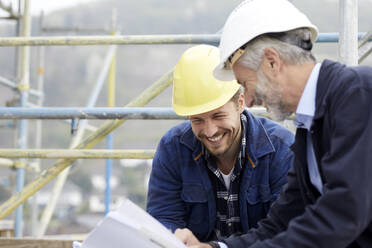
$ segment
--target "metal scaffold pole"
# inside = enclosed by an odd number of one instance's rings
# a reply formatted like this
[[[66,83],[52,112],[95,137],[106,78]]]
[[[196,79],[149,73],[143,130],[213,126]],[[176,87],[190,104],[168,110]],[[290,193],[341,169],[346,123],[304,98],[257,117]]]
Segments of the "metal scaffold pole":
[[[339,43],[339,60],[340,62],[350,66],[357,65],[358,63],[358,0],[340,0],[339,5],[340,3],[340,21],[341,27]]]
[[[43,212],[41,217],[39,226],[37,230],[36,235],[40,237],[44,235],[50,221],[56,205],[65,183],[71,167],[67,167],[58,177],[53,187],[53,193],[51,198],[48,202]],[[100,92],[103,86],[110,67],[111,61],[115,54],[117,47],[115,46],[110,46],[105,58],[103,66],[96,83],[90,96],[88,100],[87,107],[94,107],[98,98]],[[88,123],[87,120],[82,120],[79,125],[76,135],[75,133],[70,144],[70,148],[75,148],[81,141],[85,132],[86,127]]]
[[[155,150],[140,150],[136,149],[126,150],[102,149],[0,149],[0,157],[7,158],[28,158],[59,159],[64,158],[87,159],[103,159],[107,158],[114,159],[150,159],[153,157]]]
[[[7,107],[0,107],[0,119],[114,119],[146,120],[155,119],[166,120],[187,119],[187,117],[177,115],[171,107],[87,107],[83,108],[75,107],[53,107],[29,108]],[[255,115],[267,115],[267,110],[263,107],[253,107],[248,110]],[[82,124],[84,120],[81,121]]]
[[[18,90],[18,85],[10,80],[1,76],[0,77],[0,84],[1,84],[14,90]],[[40,92],[34,89],[29,89],[29,95],[31,95],[37,97],[43,97],[43,94]]]
[[[69,46],[102,45],[149,45],[172,44],[207,44],[218,45],[220,40],[220,34],[178,34],[176,35],[118,35],[112,36],[108,35],[98,36],[63,36],[41,37],[4,37],[0,38],[0,46]],[[334,42],[338,42],[339,38],[339,33],[320,33],[316,42],[325,43]],[[359,38],[363,37],[366,33],[358,33]]]
[[[115,107],[115,92],[116,58],[116,53],[112,59],[109,72],[107,81],[108,85],[108,107]],[[107,215],[110,210],[111,194],[111,184],[110,184],[112,172],[112,167],[113,163],[112,159],[108,158],[105,162],[106,162],[105,175],[105,206],[104,215]],[[107,135],[106,140],[106,149],[113,149],[114,140],[113,139],[113,134],[112,132]],[[112,22],[113,30],[111,35],[115,35],[116,23],[116,14],[117,14],[116,10],[112,10]]]
[[[11,160],[2,158],[0,158],[0,166],[3,166],[11,168],[16,167],[15,165],[17,164]]]
[[[0,9],[4,10],[4,11],[8,12],[9,16],[7,17],[3,17],[3,19],[7,19],[11,20],[13,19],[18,20],[20,16],[19,13],[14,12],[14,11],[11,5],[7,5],[1,0],[0,1]]]
[[[14,195],[0,206],[0,219],[2,219],[9,215],[16,208],[53,179],[66,168],[72,164],[77,159],[63,159],[58,161],[51,167],[41,173],[40,177],[30,183],[18,194]],[[164,75],[157,81],[149,87],[127,105],[127,107],[131,107],[136,106],[140,107],[145,105],[172,84],[173,74],[173,70]],[[123,124],[126,120],[116,120],[114,121],[108,121],[93,133],[80,142],[75,148],[80,149],[89,149],[93,147],[111,132]]]
[[[45,47],[41,46],[42,47],[38,47],[38,56],[39,64],[37,70],[37,88],[38,92],[43,93],[44,89],[45,54]],[[38,214],[39,212],[37,200],[38,200],[38,194],[36,193],[31,200],[31,227],[31,232],[32,236],[36,236],[37,232],[38,225]],[[35,148],[39,150],[42,146],[42,136],[43,132],[42,125],[42,120],[38,119],[35,123],[36,127],[35,128]],[[42,37],[43,33],[42,28],[44,16],[44,12],[41,12],[40,15],[39,25],[40,29],[40,34]],[[37,100],[37,106],[43,106],[44,100],[43,94]],[[40,169],[41,160],[38,157],[35,161]],[[38,172],[37,170],[34,174],[33,178],[37,178]]]
[[[21,48],[20,75],[20,80],[18,85],[18,89],[20,93],[19,104],[22,108],[23,107],[27,106],[28,100],[28,94],[30,74],[30,48],[26,46]],[[22,20],[21,34],[24,38],[30,36],[31,31],[30,12],[30,0],[24,0],[23,5],[24,6]],[[19,122],[17,142],[20,149],[23,149],[27,148],[28,125],[27,120],[20,120]],[[22,237],[23,207],[21,204],[16,210],[15,219],[15,237]],[[21,192],[24,186],[25,176],[25,172],[24,168],[18,168],[16,178],[16,191]],[[19,159],[21,163],[26,161],[23,159]]]
[[[363,38],[359,40],[358,49],[358,62],[359,64],[363,62],[363,60],[367,58],[372,52],[372,42],[368,42],[368,41],[372,36],[372,30],[370,30]]]

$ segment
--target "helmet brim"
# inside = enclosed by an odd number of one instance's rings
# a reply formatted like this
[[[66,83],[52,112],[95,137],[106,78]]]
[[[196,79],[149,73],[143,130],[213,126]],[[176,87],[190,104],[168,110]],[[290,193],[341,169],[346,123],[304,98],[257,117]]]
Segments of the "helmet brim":
[[[231,69],[227,69],[225,68],[223,63],[219,63],[221,64],[217,65],[213,71],[213,75],[217,80],[224,81],[230,81],[235,80],[235,77],[232,70]]]

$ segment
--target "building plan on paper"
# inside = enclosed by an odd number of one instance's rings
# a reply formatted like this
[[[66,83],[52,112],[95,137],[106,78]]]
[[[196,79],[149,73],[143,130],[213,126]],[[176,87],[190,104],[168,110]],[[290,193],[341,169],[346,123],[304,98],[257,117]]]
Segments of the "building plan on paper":
[[[186,246],[180,241],[168,230],[159,222],[142,209],[129,200],[125,200],[123,204],[115,211],[110,212],[96,227],[93,231],[89,233],[87,237],[82,243],[81,248],[100,248],[104,247],[117,248],[129,247],[142,248],[186,248]]]

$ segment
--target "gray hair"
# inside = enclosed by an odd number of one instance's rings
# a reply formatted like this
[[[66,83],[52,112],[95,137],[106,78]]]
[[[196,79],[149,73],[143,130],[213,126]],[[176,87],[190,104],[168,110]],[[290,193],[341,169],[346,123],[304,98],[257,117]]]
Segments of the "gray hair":
[[[237,62],[238,63],[251,69],[257,71],[262,61],[262,57],[265,49],[269,47],[274,48],[278,53],[281,59],[283,59],[286,63],[291,64],[303,64],[311,62],[316,62],[315,58],[311,52],[312,47],[311,36],[311,31],[307,28],[300,28],[281,33],[269,33],[261,35],[249,42],[245,46],[245,52]]]

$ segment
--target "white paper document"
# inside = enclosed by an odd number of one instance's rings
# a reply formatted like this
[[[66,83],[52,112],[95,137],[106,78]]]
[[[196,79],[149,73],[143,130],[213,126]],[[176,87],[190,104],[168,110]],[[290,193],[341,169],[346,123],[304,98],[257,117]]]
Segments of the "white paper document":
[[[114,248],[185,248],[187,247],[180,241],[168,230],[159,222],[142,209],[129,200],[125,200],[118,210],[110,212],[97,226],[93,231],[89,233],[87,237],[83,242],[81,248],[103,248],[107,247]]]

